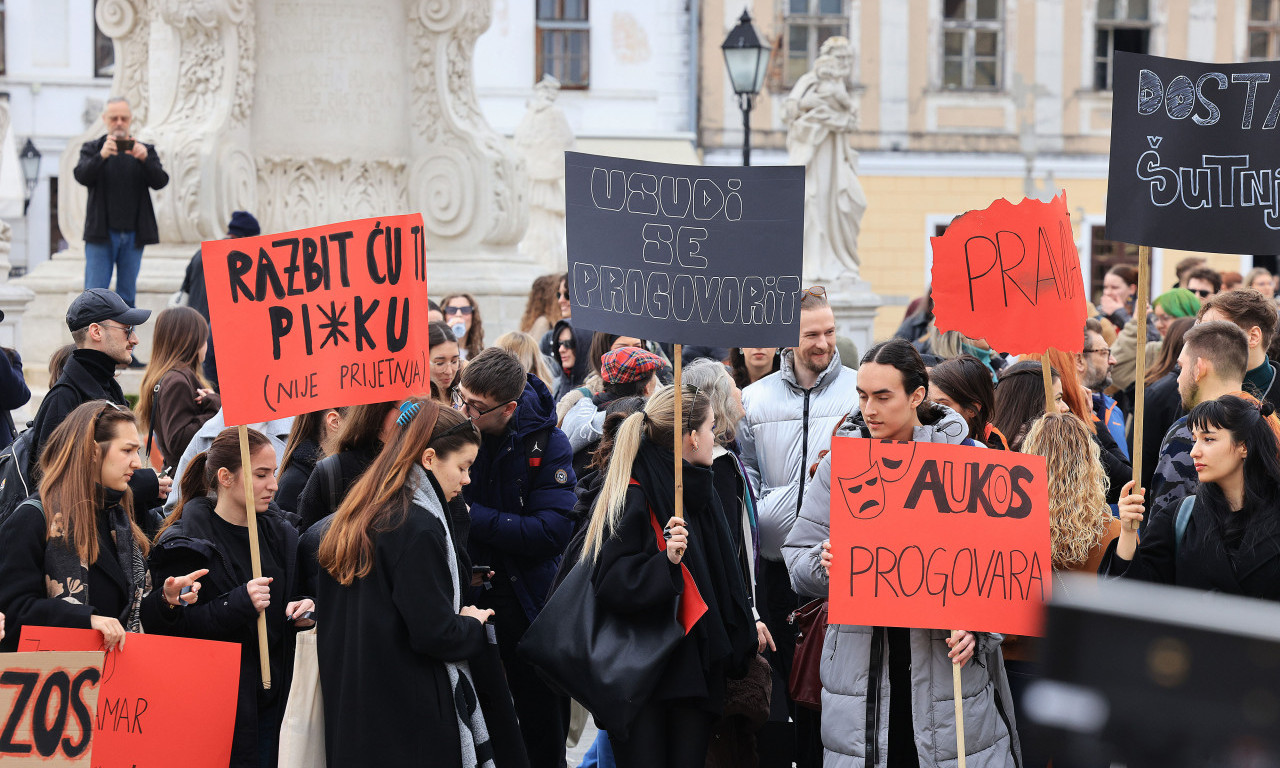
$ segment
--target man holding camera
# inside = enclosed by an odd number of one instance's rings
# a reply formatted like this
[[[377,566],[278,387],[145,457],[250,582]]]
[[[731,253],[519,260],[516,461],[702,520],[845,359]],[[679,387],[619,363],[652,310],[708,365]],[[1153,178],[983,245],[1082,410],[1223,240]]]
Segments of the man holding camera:
[[[74,171],[75,179],[88,188],[84,235],[86,260],[84,289],[110,288],[113,270],[117,270],[116,293],[131,307],[136,306],[136,284],[144,245],[159,243],[158,228],[148,189],[162,189],[169,180],[154,147],[135,140],[131,132],[132,113],[128,103],[123,97],[113,97],[107,101],[102,117],[107,127],[107,136],[82,144],[79,161]]]

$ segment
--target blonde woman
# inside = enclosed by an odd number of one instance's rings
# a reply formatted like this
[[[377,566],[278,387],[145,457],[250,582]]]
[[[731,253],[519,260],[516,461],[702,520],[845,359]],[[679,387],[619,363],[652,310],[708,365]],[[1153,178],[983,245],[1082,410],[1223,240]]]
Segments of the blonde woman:
[[[1086,572],[1096,574],[1110,542],[1120,534],[1120,521],[1111,514],[1105,499],[1108,481],[1100,459],[1100,450],[1083,421],[1070,412],[1042,415],[1032,422],[1020,449],[1023,453],[1044,456],[1047,461],[1050,516],[1050,542],[1054,589],[1065,591],[1067,587],[1060,576],[1064,572]],[[1014,710],[1019,711],[1026,686],[1041,675],[1031,638],[1009,638],[1004,645],[1006,668],[1014,698]],[[1043,768],[1052,757],[1044,741],[1020,719],[1018,725],[1025,767]]]
[[[513,353],[519,360],[526,373],[532,373],[546,385],[549,391],[555,392],[557,380],[539,349],[536,339],[528,333],[512,331],[501,335],[495,342],[495,346]]]

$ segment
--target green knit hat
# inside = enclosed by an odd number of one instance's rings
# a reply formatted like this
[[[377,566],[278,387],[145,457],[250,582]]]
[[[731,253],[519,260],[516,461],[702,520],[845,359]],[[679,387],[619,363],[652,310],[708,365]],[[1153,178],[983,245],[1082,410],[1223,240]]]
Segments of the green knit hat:
[[[1153,301],[1153,307],[1162,307],[1168,315],[1179,318],[1184,317],[1194,317],[1198,314],[1200,307],[1200,301],[1196,294],[1185,288],[1175,288],[1160,295]]]

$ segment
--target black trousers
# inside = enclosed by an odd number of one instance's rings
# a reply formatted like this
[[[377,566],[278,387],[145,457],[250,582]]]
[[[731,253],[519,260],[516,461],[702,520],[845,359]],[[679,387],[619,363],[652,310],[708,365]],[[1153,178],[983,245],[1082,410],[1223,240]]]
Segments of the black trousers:
[[[566,764],[566,741],[568,730],[568,700],[552,691],[530,666],[517,657],[516,648],[530,625],[515,595],[491,590],[479,602],[495,611],[495,627],[499,651],[519,721],[522,738],[531,768],[563,768]]]
[[[778,723],[772,715],[758,739],[762,768],[790,767],[793,761],[797,768],[822,768],[823,750],[821,739],[821,712],[794,705],[787,694],[786,682],[789,678],[795,651],[795,627],[787,623],[788,614],[809,601],[797,596],[792,587],[785,563],[762,559],[758,580],[765,593],[767,610],[762,617],[775,641],[777,652],[767,656],[775,672],[774,698],[785,697],[786,710],[792,722]]]
[[[621,741],[610,735],[611,744],[618,768],[704,768],[715,718],[712,714],[697,708],[665,702],[651,702],[643,707],[630,728],[627,740]]]

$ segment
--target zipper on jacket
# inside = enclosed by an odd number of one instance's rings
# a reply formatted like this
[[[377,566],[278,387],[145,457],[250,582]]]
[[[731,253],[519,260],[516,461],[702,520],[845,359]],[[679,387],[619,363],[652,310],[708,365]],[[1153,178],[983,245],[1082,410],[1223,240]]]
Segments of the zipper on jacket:
[[[804,400],[802,424],[802,439],[798,497],[797,502],[797,519],[802,507],[807,476],[807,448],[809,427],[810,394],[812,389],[805,389],[804,394]]]
[[[878,765],[878,727],[880,692],[879,676],[883,661],[885,631],[880,627],[874,627],[872,633],[868,680],[866,692],[866,725],[865,736],[867,747],[866,765],[872,768]]]

